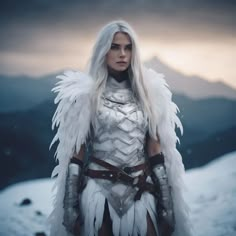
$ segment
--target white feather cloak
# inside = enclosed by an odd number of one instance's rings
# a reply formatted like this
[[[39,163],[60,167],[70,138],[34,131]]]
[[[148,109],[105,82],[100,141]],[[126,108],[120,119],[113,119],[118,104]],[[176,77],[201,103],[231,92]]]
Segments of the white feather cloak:
[[[63,75],[57,76],[60,80],[52,91],[59,93],[55,98],[55,102],[58,106],[52,120],[52,129],[58,125],[58,130],[51,144],[52,145],[57,141],[59,141],[55,155],[59,163],[52,172],[52,177],[57,176],[54,187],[55,198],[53,210],[49,217],[50,231],[50,236],[68,236],[62,223],[63,219],[63,202],[65,187],[65,181],[67,168],[70,158],[74,152],[80,150],[80,146],[84,143],[88,135],[92,117],[91,108],[91,102],[94,91],[94,82],[92,78],[81,72],[66,71]],[[183,178],[184,172],[184,168],[181,155],[176,148],[177,137],[175,131],[176,126],[180,128],[182,133],[182,126],[180,121],[176,114],[178,110],[177,106],[172,101],[172,95],[162,75],[150,69],[144,69],[144,82],[146,86],[153,105],[153,109],[156,119],[156,124],[161,143],[162,152],[164,153],[169,183],[172,187],[172,191],[174,205],[174,209],[176,221],[176,228],[173,236],[189,236],[191,233],[191,228],[188,217],[188,208],[184,200],[183,192],[184,188]]]

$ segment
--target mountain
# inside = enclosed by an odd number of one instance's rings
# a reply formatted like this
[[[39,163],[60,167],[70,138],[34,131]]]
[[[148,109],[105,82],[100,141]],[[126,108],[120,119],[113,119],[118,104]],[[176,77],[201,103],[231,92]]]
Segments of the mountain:
[[[10,76],[0,75],[0,112],[8,112],[26,110],[34,106],[54,97],[53,93],[49,91],[51,91],[57,80],[55,76],[62,73],[62,71],[58,72],[54,74],[50,74],[42,77],[37,78],[32,78],[28,76],[16,76],[12,77]],[[201,99],[205,98],[218,97],[227,98],[232,100],[236,100],[236,90],[224,84],[219,82],[215,83],[211,83],[199,77],[195,76],[187,76],[173,69],[160,61],[158,58],[155,57],[145,63],[149,67],[150,67],[159,72],[165,74],[165,77],[172,91],[176,94],[181,94],[190,98],[195,99]]]
[[[10,113],[6,113],[0,114],[0,158],[1,162],[0,169],[0,189],[7,185],[24,180],[49,176],[55,164],[53,157],[55,151],[55,147],[49,152],[49,145],[53,137],[53,133],[51,130],[51,119],[56,106],[52,103],[47,101],[37,106],[33,109],[23,112],[25,111]]]
[[[223,156],[205,166],[187,171],[184,179],[188,190],[185,194],[186,201],[190,209],[190,220],[193,226],[193,236],[220,236],[224,235],[231,236],[235,236],[236,201],[235,202],[236,190],[236,183],[234,178],[236,175],[236,152],[234,152]],[[52,195],[51,191],[54,181],[49,179],[37,179],[39,180],[30,181],[16,184],[9,187],[0,192],[0,235],[5,236],[24,236],[39,235],[44,236],[49,235],[48,224],[46,220],[52,209]]]
[[[51,119],[55,110],[55,106],[53,103],[54,94],[50,91],[56,81],[55,75],[49,75],[38,79],[33,79],[24,76],[18,77],[8,77],[0,76],[0,134],[0,158],[1,162],[0,169],[0,189],[10,184],[28,179],[45,177],[50,175],[52,169],[55,164],[53,157],[55,146],[49,153],[48,148],[53,136],[51,129]],[[174,93],[173,99],[181,109],[179,115],[184,127],[184,136],[180,137],[181,143],[178,147],[182,154],[185,165],[187,169],[201,166],[223,154],[231,151],[236,150],[236,143],[232,140],[236,140],[236,101],[221,97],[215,97],[195,99],[186,96],[182,94]]]
[[[198,76],[187,76],[177,71],[165,64],[159,59],[156,57],[154,57],[145,63],[146,66],[152,68],[158,72],[164,74],[167,81],[171,89],[174,93],[181,94],[185,95],[191,98],[196,99],[212,97],[222,97],[230,99],[236,99],[236,90],[229,86],[221,82],[210,82]]]
[[[178,147],[179,150],[182,155],[184,163],[186,169],[189,169],[202,166],[217,158],[217,157],[226,154],[224,153],[232,152],[236,150],[236,126],[232,127],[227,130],[215,133],[197,142],[193,142],[189,144],[181,143]]]
[[[52,88],[56,82],[56,75],[52,74],[46,76],[35,79],[27,76],[16,76],[12,77],[8,76],[0,75],[0,112],[6,112],[26,110],[49,99],[52,99],[54,95],[51,91]]]
[[[187,144],[201,140],[202,140],[213,134],[227,130],[232,127],[236,126],[236,101],[231,100],[224,98],[208,98],[196,100],[190,98],[182,95],[177,94],[173,96],[173,100],[178,106],[180,111],[179,116],[184,126],[184,134],[182,139],[181,139],[184,144]]]
[[[54,134],[51,130],[51,119],[56,107],[51,99],[38,105],[33,108],[26,111],[7,113],[0,113],[0,158],[1,162],[0,169],[0,189],[10,184],[24,180],[49,176],[55,163],[53,157],[55,150],[55,145],[49,153],[48,148]],[[196,101],[183,96],[176,96],[174,97],[182,111],[179,115],[184,127],[184,136],[180,137],[181,143],[178,147],[183,156],[183,160],[187,169],[201,166],[218,157],[219,155],[236,150],[236,118],[236,101],[231,101],[223,98],[207,99]]]

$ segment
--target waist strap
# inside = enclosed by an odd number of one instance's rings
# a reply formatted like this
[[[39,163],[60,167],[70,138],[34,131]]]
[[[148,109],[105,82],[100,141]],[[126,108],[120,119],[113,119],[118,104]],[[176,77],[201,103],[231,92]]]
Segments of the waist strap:
[[[121,172],[120,171],[124,172],[128,174],[132,174],[130,173],[135,172],[142,170],[145,172],[147,171],[148,167],[149,166],[145,163],[140,164],[135,166],[130,167],[126,167],[122,169],[119,168],[107,162],[102,160],[95,157],[90,157],[90,161],[91,161],[109,170],[113,171],[117,171]]]
[[[103,167],[109,169],[107,170],[97,170],[87,169],[86,173],[84,174],[92,178],[105,179],[109,180],[113,182],[121,182],[127,185],[129,185],[133,187],[137,187],[139,189],[136,195],[135,196],[134,200],[138,200],[142,197],[141,196],[144,191],[147,191],[154,194],[156,191],[156,186],[153,184],[146,182],[147,175],[146,174],[147,172],[145,171],[144,174],[134,177],[130,176],[124,169],[119,169],[119,168],[99,159],[92,157],[90,160],[102,166]],[[147,165],[145,163],[143,164],[132,167],[128,167],[135,171],[142,170],[146,170],[147,169]]]

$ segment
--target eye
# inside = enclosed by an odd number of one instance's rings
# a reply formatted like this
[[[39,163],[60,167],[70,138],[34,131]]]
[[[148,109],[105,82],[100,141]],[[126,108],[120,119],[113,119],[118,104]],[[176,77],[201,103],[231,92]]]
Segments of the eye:
[[[118,50],[119,49],[119,45],[115,44],[112,44],[110,49],[113,50]]]
[[[125,49],[128,50],[130,50],[131,52],[132,48],[132,45],[130,44],[128,45],[127,45]]]

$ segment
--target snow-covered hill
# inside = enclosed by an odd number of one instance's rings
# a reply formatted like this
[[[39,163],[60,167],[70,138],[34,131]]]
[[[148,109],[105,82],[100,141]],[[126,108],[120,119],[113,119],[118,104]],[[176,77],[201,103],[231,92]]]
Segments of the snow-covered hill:
[[[223,156],[211,163],[201,168],[191,170],[186,173],[186,183],[189,190],[187,194],[187,200],[191,209],[191,219],[193,223],[194,231],[194,236],[236,236],[236,177],[236,152],[234,152]],[[43,236],[48,235],[48,227],[46,221],[48,215],[52,208],[51,188],[54,181],[47,179],[30,181],[11,186],[0,192],[0,236]]]
[[[189,190],[187,197],[191,210],[191,216],[195,232],[194,236],[236,236],[236,152],[234,152],[223,156],[201,168],[193,169],[187,172],[186,183]]]
[[[13,185],[4,190],[0,194],[0,236],[42,236],[49,235],[48,231],[47,222],[47,217],[52,209],[52,203],[51,192],[53,181],[49,179],[41,179],[39,180],[29,181],[18,184]]]

